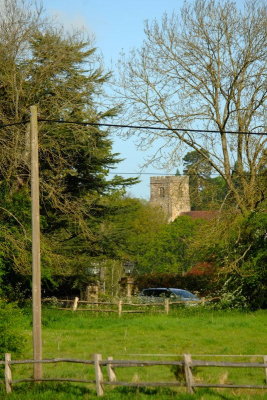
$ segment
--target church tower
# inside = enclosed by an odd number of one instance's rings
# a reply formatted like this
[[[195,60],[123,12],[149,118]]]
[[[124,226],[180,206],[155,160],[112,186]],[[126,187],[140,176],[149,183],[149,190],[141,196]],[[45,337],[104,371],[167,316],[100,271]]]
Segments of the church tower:
[[[150,177],[150,202],[161,207],[166,214],[170,223],[178,216],[183,212],[187,212],[191,210],[190,202],[189,189],[189,176],[162,176],[158,177]]]

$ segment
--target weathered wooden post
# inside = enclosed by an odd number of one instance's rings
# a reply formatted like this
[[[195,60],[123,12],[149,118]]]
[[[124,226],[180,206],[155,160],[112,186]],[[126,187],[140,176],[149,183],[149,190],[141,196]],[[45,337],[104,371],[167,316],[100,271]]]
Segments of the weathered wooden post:
[[[30,107],[31,116],[30,119],[31,143],[31,191],[32,213],[32,298],[33,320],[33,357],[36,362],[42,360],[42,337],[41,314],[41,272],[40,249],[40,222],[39,199],[39,172],[38,141],[38,130],[37,107],[36,105]],[[34,363],[34,379],[37,380],[42,378],[42,363]]]
[[[170,308],[169,300],[167,297],[164,301],[164,304],[165,312],[168,316],[169,312],[169,306]]]
[[[94,358],[95,374],[95,379],[97,396],[102,396],[104,395],[103,384],[102,385],[103,380],[103,376],[101,367],[100,362],[102,361],[102,357],[101,354],[94,354]]]
[[[263,360],[265,365],[266,363],[267,365],[267,355],[264,355]],[[265,378],[267,384],[267,368],[265,368]]]
[[[192,362],[191,355],[189,354],[184,354],[184,367],[186,382],[187,389],[188,393],[194,393],[193,384],[193,377],[191,367]]]
[[[117,378],[114,370],[111,364],[107,364],[107,369],[108,377],[110,382],[116,382]],[[112,361],[113,359],[113,357],[108,357],[108,361]]]
[[[5,356],[5,370],[4,374],[5,378],[5,385],[6,391],[7,393],[11,393],[12,389],[12,376],[10,363],[11,359],[11,355],[10,353],[6,353]]]
[[[120,318],[122,314],[122,300],[119,300],[118,303],[118,314]]]
[[[78,306],[79,298],[77,297],[75,297],[73,305],[73,311],[76,311]]]

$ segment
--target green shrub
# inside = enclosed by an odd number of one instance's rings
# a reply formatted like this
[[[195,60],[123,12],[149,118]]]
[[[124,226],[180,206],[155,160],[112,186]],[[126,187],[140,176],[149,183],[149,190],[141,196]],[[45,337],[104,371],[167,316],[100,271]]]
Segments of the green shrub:
[[[228,309],[229,310],[233,309],[240,310],[247,310],[251,309],[251,304],[250,306],[249,300],[245,294],[243,286],[241,283],[240,279],[238,279],[234,276],[227,277],[229,278],[225,280],[222,286],[222,289],[218,292],[219,300],[210,306],[213,308],[219,310],[224,310]]]
[[[188,290],[192,292],[198,292],[202,296],[207,296],[212,295],[218,291],[218,283],[216,280],[214,275],[202,274],[203,275],[193,274],[188,274],[184,276],[174,273],[151,273],[147,274],[139,275],[135,277],[135,284],[140,291],[145,288],[154,287],[165,287],[180,288]]]
[[[22,328],[25,323],[25,318],[20,310],[17,305],[12,303],[8,303],[4,300],[0,300],[0,359],[4,359],[4,354],[8,352],[12,353],[13,357],[18,355],[22,352],[25,342],[25,338],[21,332]]]

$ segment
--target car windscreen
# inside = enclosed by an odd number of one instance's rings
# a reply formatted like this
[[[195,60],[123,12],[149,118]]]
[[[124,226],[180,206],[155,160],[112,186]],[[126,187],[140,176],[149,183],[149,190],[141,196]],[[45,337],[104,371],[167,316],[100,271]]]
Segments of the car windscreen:
[[[141,296],[149,296],[156,297],[169,296],[167,295],[171,292],[167,289],[161,288],[152,288],[148,289],[144,289],[141,294],[143,295]]]
[[[193,294],[185,290],[179,289],[170,289],[171,292],[177,296],[180,297],[191,299],[195,299],[198,297]]]
[[[148,296],[159,297],[165,295],[167,291],[163,289],[146,289],[148,290],[143,290],[143,294],[144,296]]]

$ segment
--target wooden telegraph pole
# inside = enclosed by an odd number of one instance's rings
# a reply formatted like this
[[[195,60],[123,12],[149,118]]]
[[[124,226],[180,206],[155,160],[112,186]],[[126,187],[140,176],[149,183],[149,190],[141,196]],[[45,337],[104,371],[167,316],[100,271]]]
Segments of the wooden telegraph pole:
[[[39,171],[38,148],[38,131],[37,110],[37,106],[35,105],[30,107],[31,116],[30,120],[31,142],[31,190],[32,212],[32,294],[33,328],[33,357],[35,361],[42,360],[42,343],[41,310],[41,280],[40,245],[40,221],[39,198]],[[42,364],[37,362],[34,366],[34,379],[38,380],[42,378]]]

